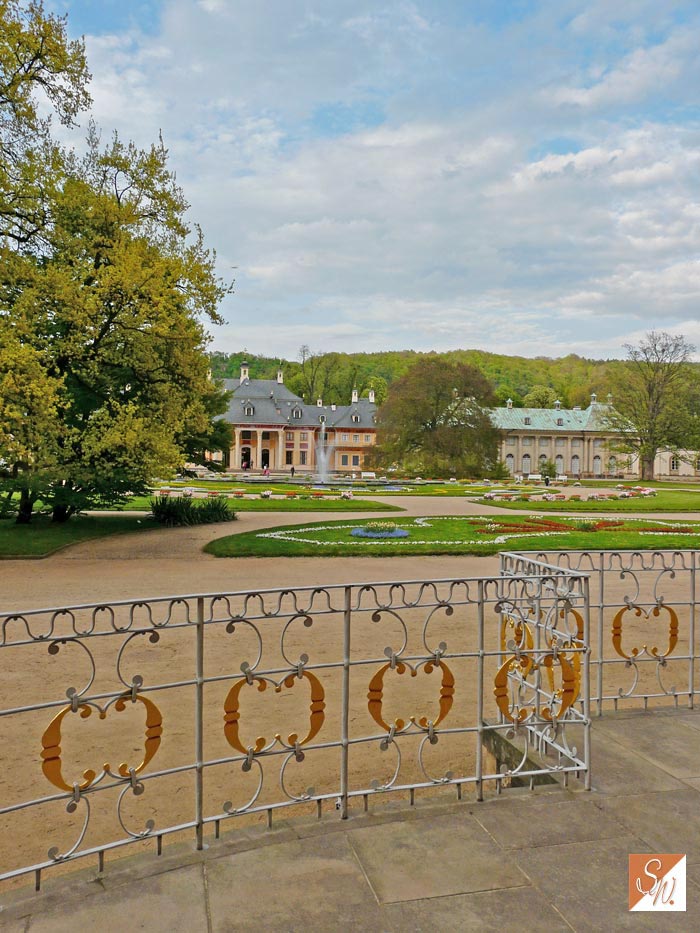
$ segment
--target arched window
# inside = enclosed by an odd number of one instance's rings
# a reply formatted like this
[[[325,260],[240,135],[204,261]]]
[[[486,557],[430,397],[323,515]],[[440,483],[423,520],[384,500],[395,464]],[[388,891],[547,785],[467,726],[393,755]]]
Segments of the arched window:
[[[540,468],[547,462],[547,455],[545,454],[540,454],[539,458],[539,462]]]
[[[593,459],[593,476],[600,476],[602,472],[602,461],[600,456],[596,455]]]
[[[244,409],[244,412],[246,416],[250,416],[254,415],[254,408],[251,404],[247,404]]]
[[[571,472],[576,475],[580,475],[580,459],[578,455],[573,455],[571,459]]]
[[[614,475],[617,471],[617,461],[614,455],[609,458],[608,465],[609,472]]]
[[[528,475],[531,471],[531,459],[529,454],[525,454],[522,458],[522,473]]]
[[[513,453],[506,456],[505,463],[506,467],[509,473],[512,474],[514,473],[515,462]]]
[[[355,423],[359,423],[360,421],[360,415],[358,414],[354,414],[351,416],[351,420]]]
[[[295,419],[301,419],[302,415],[302,411],[298,408],[294,408],[292,412],[292,417]]]
[[[556,471],[558,475],[562,475],[564,471],[564,459],[561,454],[556,456],[555,463]]]

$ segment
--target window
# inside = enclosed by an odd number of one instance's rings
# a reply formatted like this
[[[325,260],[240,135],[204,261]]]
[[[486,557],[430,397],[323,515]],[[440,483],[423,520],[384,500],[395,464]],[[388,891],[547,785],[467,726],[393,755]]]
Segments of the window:
[[[593,459],[593,472],[594,476],[600,476],[602,473],[602,461],[600,456],[596,455]]]
[[[307,453],[305,450],[301,450],[303,451],[300,451],[300,465],[304,466],[305,464],[306,466],[307,457]]]
[[[524,424],[527,425],[531,425],[531,418],[529,417],[525,417],[524,420]]]
[[[506,445],[509,446],[515,446],[518,440],[514,437],[510,436],[506,438]]]
[[[555,441],[555,446],[559,448],[565,447],[566,442],[566,438],[556,438]]]
[[[540,447],[549,446],[550,440],[550,438],[546,437],[541,437],[539,440],[539,445]]]
[[[364,442],[366,443],[370,443],[371,441],[371,435],[367,434],[365,434],[364,437]]]
[[[345,442],[347,442],[349,438],[349,436],[347,433],[343,433],[341,436],[341,440]]]
[[[270,436],[270,432],[268,431],[263,431],[262,434],[262,440],[269,440]]]
[[[355,466],[359,466],[360,464],[360,459],[359,455],[353,455],[352,458],[352,465]]]
[[[571,440],[571,444],[572,448],[577,448],[581,447],[582,443],[581,439],[579,438],[574,438]]]
[[[351,417],[352,422],[357,423],[361,422],[360,421],[360,415],[358,414],[353,414]]]
[[[564,423],[563,418],[559,417],[561,418],[557,418],[556,421],[557,426],[563,426]]]
[[[286,465],[292,465],[293,463],[293,451],[289,450],[285,452],[285,461]]]
[[[319,423],[324,424],[325,424],[326,420],[326,416],[324,415],[320,415],[319,418]]]
[[[700,458],[697,458],[695,462],[694,467],[696,471],[700,471]]]
[[[578,455],[574,455],[571,459],[571,472],[576,475],[580,474],[580,459]]]
[[[555,466],[557,474],[559,475],[563,474],[564,468],[564,460],[562,454],[556,456],[555,461]]]
[[[525,454],[522,459],[522,472],[525,474],[529,474],[531,471],[531,459],[529,454]]]
[[[298,408],[294,408],[292,412],[292,415],[294,419],[301,419],[302,415],[302,411]]]
[[[541,468],[547,461],[547,457],[546,454],[541,454],[539,457],[539,462]]]
[[[244,408],[244,414],[247,416],[252,416],[254,413],[254,407],[251,405],[246,405]]]
[[[308,439],[308,432],[300,432],[300,440],[303,441],[307,441]]]
[[[670,470],[674,472],[678,471],[679,469],[679,459],[676,457],[672,457],[670,461]]]
[[[513,454],[508,454],[505,460],[505,464],[508,471],[512,474],[514,473],[514,458]]]
[[[252,432],[248,430],[243,430],[241,433],[241,439],[244,441],[250,441]]]
[[[291,442],[293,441],[294,437],[294,436],[293,432],[289,431],[287,432],[286,433],[286,441]]]
[[[593,442],[593,447],[598,449],[604,446],[604,440],[600,438],[595,438]]]
[[[349,464],[349,457],[347,454],[343,454],[342,456],[341,454],[341,465],[344,466],[348,466]]]
[[[359,436],[358,434],[354,434],[353,437],[353,443],[359,443]]]
[[[522,440],[522,445],[525,446],[532,446],[533,439],[530,437],[524,437]]]

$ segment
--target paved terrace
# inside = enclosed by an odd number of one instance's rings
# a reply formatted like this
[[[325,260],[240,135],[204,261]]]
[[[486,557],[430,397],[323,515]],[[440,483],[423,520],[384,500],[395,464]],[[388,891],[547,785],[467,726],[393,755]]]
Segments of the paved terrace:
[[[199,854],[191,847],[166,848],[163,857],[144,855],[116,860],[100,876],[87,869],[48,884],[41,894],[21,890],[3,898],[0,929],[19,933],[106,929],[162,931],[333,931],[338,930],[417,931],[511,930],[515,931],[688,930],[695,927],[700,900],[700,710],[611,713],[593,721],[593,792],[549,786],[534,789],[511,788],[483,803],[420,801],[412,808],[398,799],[342,822],[333,812],[316,821],[305,819],[276,821],[273,829],[234,829]],[[687,913],[628,913],[627,908],[627,863],[631,852],[685,852],[688,863]]]

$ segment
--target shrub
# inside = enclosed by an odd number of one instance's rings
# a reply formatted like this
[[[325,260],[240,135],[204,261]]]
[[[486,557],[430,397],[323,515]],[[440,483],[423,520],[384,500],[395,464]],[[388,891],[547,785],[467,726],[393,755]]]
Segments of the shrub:
[[[199,500],[184,496],[172,498],[164,496],[158,496],[151,499],[149,503],[152,516],[156,522],[167,527],[186,526],[236,520],[236,514],[228,508],[226,500],[218,498]]]

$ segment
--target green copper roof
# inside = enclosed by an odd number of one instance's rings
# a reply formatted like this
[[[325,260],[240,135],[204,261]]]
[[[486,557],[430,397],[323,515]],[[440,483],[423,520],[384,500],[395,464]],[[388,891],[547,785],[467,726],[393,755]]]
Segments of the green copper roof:
[[[500,407],[491,410],[491,416],[495,426],[504,431],[537,431],[549,433],[593,432],[610,431],[614,430],[606,421],[612,406],[594,401],[585,410],[567,409],[514,408]]]

